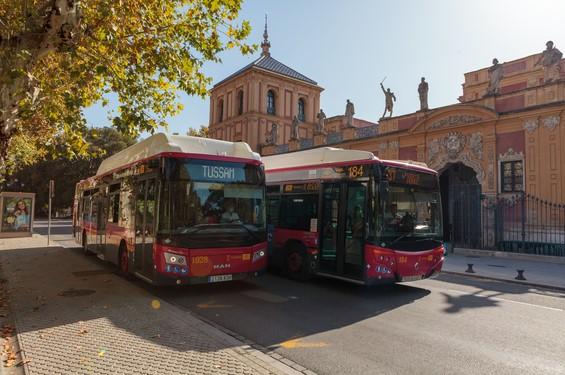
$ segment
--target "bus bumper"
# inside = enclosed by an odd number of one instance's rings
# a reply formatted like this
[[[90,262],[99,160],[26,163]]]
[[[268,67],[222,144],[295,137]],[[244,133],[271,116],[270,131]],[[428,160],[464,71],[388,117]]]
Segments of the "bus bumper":
[[[157,275],[153,278],[153,284],[160,286],[185,285],[212,284],[233,281],[238,281],[258,277],[262,275],[266,272],[266,269],[261,269],[256,271],[237,273],[226,275],[213,275],[198,277],[193,276],[187,277],[178,276],[161,274]]]

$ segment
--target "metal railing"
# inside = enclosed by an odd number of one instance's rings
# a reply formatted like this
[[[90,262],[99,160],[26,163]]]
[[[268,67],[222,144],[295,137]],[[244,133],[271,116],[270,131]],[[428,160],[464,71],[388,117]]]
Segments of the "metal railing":
[[[480,222],[481,224],[480,247],[484,249],[542,255],[565,256],[565,204],[559,204],[544,200],[525,193],[517,193],[496,197],[497,198],[482,197],[480,210],[481,214]]]

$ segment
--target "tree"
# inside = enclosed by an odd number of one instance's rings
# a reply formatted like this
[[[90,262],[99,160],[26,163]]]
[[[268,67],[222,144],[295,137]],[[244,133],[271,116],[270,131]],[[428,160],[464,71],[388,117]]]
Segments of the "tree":
[[[207,126],[203,125],[202,124],[198,130],[194,128],[189,128],[187,135],[192,136],[200,137],[205,138],[209,138],[209,129]]]
[[[135,143],[136,139],[130,136],[122,134],[112,128],[94,128],[88,129],[85,135],[85,140],[89,145],[88,156],[72,158],[62,157],[54,159],[43,160],[33,165],[23,167],[7,178],[4,184],[4,189],[19,191],[30,191],[36,193],[36,211],[41,214],[46,209],[48,201],[48,181],[52,178],[55,182],[55,197],[52,203],[55,211],[71,207],[73,202],[75,185],[81,180],[95,175],[102,160],[118,152]]]
[[[0,0],[0,177],[9,168],[32,163],[39,158],[48,155],[74,157],[88,153],[89,149],[82,135],[86,127],[82,109],[98,101],[107,104],[104,94],[115,93],[120,103],[116,113],[112,114],[113,127],[125,134],[136,137],[142,131],[152,132],[159,126],[166,126],[164,118],[178,113],[182,108],[178,102],[177,93],[180,89],[190,95],[205,96],[211,79],[204,74],[202,67],[205,61],[219,61],[218,54],[226,49],[237,48],[245,54],[256,48],[243,42],[250,32],[249,22],[236,23],[242,0],[25,0]]]

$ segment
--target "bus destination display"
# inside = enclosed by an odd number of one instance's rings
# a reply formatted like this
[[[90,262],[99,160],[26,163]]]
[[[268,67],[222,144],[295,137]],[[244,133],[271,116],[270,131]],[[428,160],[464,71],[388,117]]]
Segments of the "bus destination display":
[[[414,172],[391,167],[387,167],[386,170],[386,178],[390,183],[394,183],[427,187],[428,188],[433,188],[437,186],[437,180],[436,176],[430,174]]]

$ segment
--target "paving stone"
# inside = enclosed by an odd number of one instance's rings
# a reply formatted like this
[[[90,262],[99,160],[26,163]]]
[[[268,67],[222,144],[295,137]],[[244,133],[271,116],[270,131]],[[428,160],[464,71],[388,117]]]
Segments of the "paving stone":
[[[92,257],[85,257],[72,250],[52,247],[14,250],[4,249],[0,253],[1,264],[22,264],[18,267],[3,266],[3,276],[7,279],[22,350],[30,361],[27,365],[27,375],[136,374],[216,374],[220,375],[237,374],[263,374],[267,375],[296,374],[295,370],[280,363],[261,360],[253,354],[252,343],[244,344],[216,328],[163,301],[158,309],[152,308],[151,302],[155,297],[135,285],[115,275],[102,272],[109,268]],[[60,295],[62,291],[72,291],[77,289],[95,291],[89,295],[69,296]],[[87,275],[79,278],[72,272],[80,272]],[[45,302],[36,310],[39,301]]]

